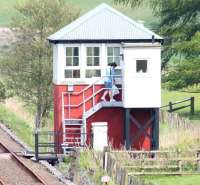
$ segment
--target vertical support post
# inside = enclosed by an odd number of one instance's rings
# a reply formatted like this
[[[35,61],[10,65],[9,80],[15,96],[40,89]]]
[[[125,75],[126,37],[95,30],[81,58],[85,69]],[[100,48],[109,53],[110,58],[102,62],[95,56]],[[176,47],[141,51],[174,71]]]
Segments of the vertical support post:
[[[169,110],[167,110],[171,113],[173,110],[173,106],[172,102],[169,102]]]
[[[69,114],[68,118],[69,120],[71,116],[70,113],[70,108],[71,104],[70,95],[70,91],[68,95],[69,102],[68,107],[69,107],[68,112],[68,116]]]
[[[194,97],[191,97],[191,111],[190,109],[191,115],[194,115]]]
[[[36,161],[39,161],[39,154],[38,141],[39,141],[38,138],[38,132],[36,129],[35,134],[35,157]]]
[[[197,171],[200,172],[200,150],[198,150],[197,153]]]
[[[125,141],[125,146],[127,151],[130,147],[130,109],[126,108],[124,110],[125,114],[124,112],[124,120],[125,130],[124,128],[125,132],[125,139],[124,137]]]
[[[152,110],[152,115],[150,116],[153,116],[152,131],[152,150],[158,150],[159,148],[159,108],[156,108]]]
[[[83,115],[85,112],[85,91],[83,91]]]
[[[93,82],[92,89],[92,107],[94,107],[95,103],[95,84]]]

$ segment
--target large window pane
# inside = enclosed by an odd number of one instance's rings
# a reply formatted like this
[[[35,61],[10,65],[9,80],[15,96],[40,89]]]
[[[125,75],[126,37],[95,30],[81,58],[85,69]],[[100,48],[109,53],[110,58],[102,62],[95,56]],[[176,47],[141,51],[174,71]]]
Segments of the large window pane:
[[[92,49],[94,48],[90,47],[87,47],[87,56],[93,56],[93,54]]]
[[[113,48],[112,47],[108,47],[107,50],[107,55],[109,56],[113,56]]]
[[[79,52],[78,47],[74,47],[74,51],[73,55],[76,56],[80,55],[79,54]]]
[[[87,66],[93,66],[93,58],[92,57],[88,57],[87,60]]]
[[[136,60],[136,72],[139,73],[146,73],[147,71],[147,60]]]
[[[73,70],[73,78],[80,78],[80,70]]]
[[[72,66],[72,58],[70,57],[66,57],[66,66]]]
[[[94,47],[94,56],[99,56],[99,47]]]
[[[119,56],[120,54],[120,48],[119,47],[115,47],[114,50],[114,56]]]
[[[100,77],[101,75],[101,71],[99,70],[86,70],[86,78],[96,77]]]
[[[120,47],[107,47],[107,64],[109,64],[113,62],[114,62],[118,65],[116,66],[120,66]]]
[[[79,58],[77,57],[73,57],[73,65],[75,66],[79,66]]]
[[[79,66],[79,47],[66,47],[66,63],[67,69],[64,69],[64,77],[67,78],[80,78],[80,70],[78,66]],[[72,70],[71,66],[74,66]]]
[[[99,66],[99,57],[94,57],[94,66]]]
[[[115,69],[115,75],[117,76],[121,76],[122,74],[121,69]]]
[[[114,62],[118,65],[116,66],[120,66],[120,58],[118,57],[114,57]]]
[[[72,56],[72,48],[71,47],[67,47],[66,50],[66,56]]]
[[[112,63],[113,61],[113,57],[108,57],[108,64]]]
[[[65,70],[65,78],[72,78],[72,70]]]

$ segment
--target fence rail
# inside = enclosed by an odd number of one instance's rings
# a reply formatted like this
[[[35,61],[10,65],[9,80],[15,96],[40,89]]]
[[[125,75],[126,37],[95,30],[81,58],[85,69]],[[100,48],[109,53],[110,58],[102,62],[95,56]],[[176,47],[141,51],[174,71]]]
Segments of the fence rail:
[[[170,102],[166,105],[165,105],[160,108],[168,108],[167,112],[168,111],[169,112],[173,112],[177,110],[183,109],[189,107],[190,107],[190,112],[193,116],[195,111],[194,107],[194,103],[195,101],[194,97],[190,97],[190,98],[180,101],[174,102],[175,103]],[[183,103],[184,103],[187,102],[190,104],[183,105]]]
[[[173,151],[127,151],[123,150],[119,151],[106,150],[104,153],[104,168],[110,176],[114,177],[115,181],[117,185],[138,185],[143,184],[134,176],[147,175],[183,175],[200,174],[200,150],[196,150],[180,151],[181,150]]]

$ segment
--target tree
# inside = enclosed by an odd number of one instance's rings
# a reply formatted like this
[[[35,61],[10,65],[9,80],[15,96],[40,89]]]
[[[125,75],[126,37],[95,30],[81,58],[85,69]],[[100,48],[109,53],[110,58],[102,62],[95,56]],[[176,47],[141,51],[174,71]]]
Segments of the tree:
[[[139,0],[113,0],[118,3],[123,3],[129,6],[135,7],[139,6],[143,3],[149,4],[153,9],[153,14],[160,18],[160,22],[158,26],[157,25],[158,31],[164,38],[164,48],[162,61],[164,68],[168,62],[169,62],[172,56],[181,54],[186,55],[191,55],[187,48],[184,50],[179,50],[178,43],[181,45],[186,41],[190,41],[191,39],[200,28],[200,21],[199,17],[200,9],[199,2],[196,0]]]
[[[52,104],[52,48],[47,40],[48,36],[73,20],[79,15],[79,11],[71,7],[66,5],[64,0],[33,0],[31,1],[27,1],[23,4],[17,6],[18,15],[13,20],[13,26],[16,37],[16,42],[11,47],[4,61],[3,66],[4,72],[7,76],[9,87],[13,90],[15,94],[23,98],[28,103],[30,103],[36,106],[36,128],[41,127],[41,121],[48,117]]]
[[[6,89],[4,84],[0,81],[0,102],[3,102],[6,98]]]
[[[200,92],[200,85],[199,87],[200,81],[200,32],[198,32],[192,37],[191,41],[187,41],[181,43],[183,45],[177,44],[178,49],[182,51],[186,51],[190,53],[189,57],[187,55],[180,61],[182,62],[176,62],[172,63],[169,70],[164,74],[163,81],[164,82],[166,87],[172,90],[187,88],[187,91],[194,92]]]

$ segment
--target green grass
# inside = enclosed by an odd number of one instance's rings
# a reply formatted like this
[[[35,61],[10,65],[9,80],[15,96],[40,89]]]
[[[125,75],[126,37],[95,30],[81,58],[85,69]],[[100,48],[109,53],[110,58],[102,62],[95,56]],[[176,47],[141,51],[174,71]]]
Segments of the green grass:
[[[170,102],[174,103],[174,102],[183,100],[189,98],[193,96],[195,97],[195,113],[194,115],[190,115],[190,107],[185,108],[177,111],[176,112],[183,116],[195,121],[198,122],[199,119],[200,121],[200,93],[192,93],[184,92],[172,91],[162,90],[162,105],[166,105]],[[180,105],[186,105],[190,103],[186,102]]]
[[[12,18],[13,17],[17,15],[17,12],[15,8],[15,5],[20,2],[25,1],[23,0],[0,0],[0,26],[9,26]]]
[[[121,5],[118,5],[114,4],[114,0],[66,0],[66,2],[80,9],[81,13],[82,14],[92,9],[103,2],[108,4],[112,6],[120,11],[126,15],[132,18],[137,21],[137,20],[141,20],[145,21],[145,25],[148,25],[153,22],[158,20],[156,18],[152,16],[152,12],[150,8],[147,6],[145,6],[138,8],[133,9],[129,7],[125,7]],[[0,0],[0,26],[10,26],[11,20],[11,18],[17,15],[17,12],[14,7],[15,7],[16,3],[19,3],[26,0]]]
[[[94,152],[87,149],[81,152],[79,157],[78,164],[79,168],[87,172],[91,180],[97,185],[101,185],[101,177],[105,175],[107,175],[105,171],[101,168],[99,163],[97,163],[95,159],[92,156],[92,152]],[[115,184],[113,180],[111,178],[108,184],[109,185],[113,185]]]
[[[145,177],[146,180],[152,182],[156,185],[177,185],[175,184],[182,185],[199,185],[200,183],[200,175],[192,175],[190,176],[157,176],[149,177]]]
[[[25,121],[18,118],[15,114],[10,112],[4,107],[0,104],[0,122],[4,124],[14,132],[17,136],[20,139],[25,143],[31,147],[35,146],[34,145],[33,132],[30,126]]]

